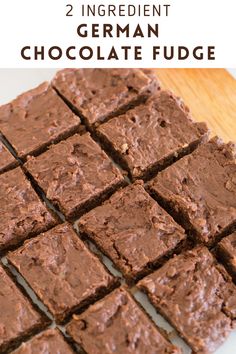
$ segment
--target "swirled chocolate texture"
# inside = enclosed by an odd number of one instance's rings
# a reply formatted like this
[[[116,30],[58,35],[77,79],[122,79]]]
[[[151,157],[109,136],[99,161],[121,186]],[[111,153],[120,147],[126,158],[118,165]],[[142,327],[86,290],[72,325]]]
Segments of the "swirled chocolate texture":
[[[60,94],[77,113],[82,116],[88,126],[91,127],[107,120],[112,117],[122,113],[131,107],[144,101],[148,96],[159,88],[159,84],[155,75],[150,71],[144,71],[137,69],[65,69],[58,72],[52,82],[53,85]]]
[[[233,232],[236,227],[236,148],[235,144],[231,143],[226,144],[218,138],[214,138],[207,143],[202,145],[190,155],[186,156],[178,161],[174,164],[158,174],[150,183],[149,188],[156,198],[168,208],[191,233],[195,239],[208,245],[213,245],[217,240],[223,236]]]
[[[173,326],[186,341],[192,349],[194,353],[212,353],[224,342],[235,325],[236,321],[236,287],[233,283],[223,267],[218,264],[206,247],[198,246],[192,250],[175,257],[170,260],[161,268],[138,283],[138,287],[145,291],[156,308]]]
[[[5,173],[0,176],[0,198],[1,202],[0,213],[0,251],[2,251],[15,246],[19,244],[26,239],[39,233],[45,231],[59,222],[51,215],[45,204],[41,201],[22,171],[19,167],[11,171]]]
[[[11,354],[71,354],[75,353],[57,329],[49,329],[37,335],[28,341],[21,344],[22,345]]]
[[[36,155],[42,152],[49,145],[54,142],[58,142],[62,139],[67,137],[78,130],[80,125],[80,119],[75,115],[71,111],[63,101],[56,93],[47,82],[29,91],[22,94],[10,103],[0,107],[0,131],[8,140],[20,158],[24,158],[28,155]]]
[[[81,136],[76,135],[52,147],[46,152],[35,158],[33,157],[29,158],[25,166],[51,202],[62,211],[67,218],[77,217],[87,210],[98,203],[118,187],[124,184],[124,180],[119,170],[111,161],[108,157],[92,139],[88,133]]]
[[[181,354],[181,351],[171,344],[159,331],[127,291],[123,288],[119,288],[92,306],[82,314],[74,317],[67,327],[68,334],[73,338],[75,342],[82,346],[87,354],[109,354],[113,353],[120,354]]]
[[[0,267],[0,340],[0,352],[5,353],[26,337],[43,328],[46,323],[46,319],[38,312],[34,308],[29,301],[20,291],[12,280],[1,266]]]
[[[149,98],[147,102],[129,111],[125,114],[115,118],[104,124],[98,128],[97,132],[106,149],[113,155],[114,159],[122,165],[129,172],[131,179],[141,178],[148,179],[158,171],[169,165],[184,155],[191,152],[199,144],[207,139],[208,134],[208,130],[205,123],[198,123],[193,121],[188,109],[181,100],[168,91],[159,91],[159,93]]]
[[[223,240],[218,243],[217,248],[217,253],[220,259],[223,263],[233,278],[235,283],[236,281],[236,232],[234,232],[234,233],[224,238],[223,239]]]
[[[26,243],[20,248],[15,251],[8,254],[7,258],[16,268],[19,272],[26,280],[41,300],[55,317],[58,322],[63,322],[70,313],[79,309],[93,301],[98,297],[103,295],[116,285],[116,279],[107,272],[103,265],[95,255],[90,252],[82,241],[78,237],[69,224],[62,224],[44,234],[42,234]]]
[[[78,223],[80,231],[91,240],[95,242],[100,249],[110,258],[126,277],[128,281],[132,281],[150,272],[156,266],[162,263],[165,258],[173,253],[177,248],[181,248],[183,242],[186,238],[184,231],[148,194],[144,189],[142,182],[139,181],[115,193],[101,206],[99,206],[80,218]]]

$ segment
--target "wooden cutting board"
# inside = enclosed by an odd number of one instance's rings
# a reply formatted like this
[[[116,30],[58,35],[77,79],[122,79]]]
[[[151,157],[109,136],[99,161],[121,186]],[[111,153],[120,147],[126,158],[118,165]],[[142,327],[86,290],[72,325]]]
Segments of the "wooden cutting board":
[[[223,138],[226,142],[230,140],[236,142],[236,80],[224,69],[155,69],[163,87],[172,90],[175,94],[180,96],[184,99],[185,103],[190,109],[194,118],[199,121],[203,121],[207,122],[210,129],[211,129],[212,135],[217,135]]]

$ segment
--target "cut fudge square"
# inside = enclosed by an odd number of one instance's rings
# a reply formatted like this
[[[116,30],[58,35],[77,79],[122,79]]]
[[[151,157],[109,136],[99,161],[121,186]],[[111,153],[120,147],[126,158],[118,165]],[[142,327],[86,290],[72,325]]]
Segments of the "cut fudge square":
[[[46,232],[27,242],[20,248],[15,251],[8,254],[7,259],[19,272],[25,279],[40,299],[48,308],[58,322],[63,322],[72,312],[82,308],[106,293],[117,285],[117,280],[105,270],[105,268],[98,258],[90,252],[69,224],[62,224]]]
[[[88,126],[91,127],[107,120],[112,117],[122,113],[131,107],[143,101],[153,92],[159,88],[159,84],[156,77],[152,71],[144,71],[137,69],[65,69],[57,73],[52,83],[58,92],[79,115],[82,116]]]
[[[169,165],[179,158],[186,154],[191,152],[199,144],[207,139],[208,135],[208,130],[206,124],[193,122],[188,109],[182,102],[171,93],[167,91],[159,91],[157,94],[149,98],[146,102],[127,112],[123,115],[117,117],[102,125],[97,129],[97,133],[106,149],[113,155],[114,159],[120,163],[129,173],[130,177],[134,179],[141,178],[148,179],[158,171]]]
[[[142,182],[138,181],[136,183],[118,191],[108,200],[101,206],[99,206],[83,216],[79,221],[78,225],[81,233],[85,235],[99,247],[114,263],[127,279],[130,283],[151,271],[153,267],[162,263],[166,257],[171,255],[175,251],[181,248],[186,238],[184,231],[149,195],[143,187]]]
[[[236,149],[235,145],[231,143],[225,144],[220,139],[215,137],[207,143],[200,146],[190,155],[184,157],[168,168],[160,173],[150,182],[149,189],[161,204],[164,204],[177,218],[179,222],[183,224],[185,228],[189,229],[198,241],[210,246],[223,236],[233,232],[236,225]]]
[[[182,352],[174,346],[162,335],[158,329],[140,307],[126,289],[120,288],[114,291],[103,299],[88,308],[84,313],[78,316],[76,314],[73,319],[67,326],[67,331],[74,341],[81,346],[87,354],[108,354],[112,353],[121,354],[127,353],[132,354],[179,354]]]
[[[7,149],[1,141],[0,142],[0,174],[9,170],[15,167],[18,163],[16,159],[13,156]]]
[[[52,147],[46,152],[37,157],[30,157],[25,165],[25,167],[45,193],[48,199],[58,208],[62,211],[67,218],[73,218],[79,216],[88,209],[93,207],[117,188],[125,183],[121,172],[114,165],[108,157],[92,139],[88,133],[81,136],[75,135],[68,139]]]
[[[217,349],[225,340],[234,326],[236,321],[236,288],[227,274],[224,268],[217,263],[206,247],[202,246],[198,246],[192,250],[175,257],[170,260],[161,268],[152,274],[143,279],[138,283],[138,287],[146,292],[154,306],[175,328],[192,349],[194,353],[211,353]]]
[[[11,353],[13,354],[71,354],[75,353],[69,345],[64,339],[61,333],[56,329],[48,329],[35,336],[27,342],[22,343],[20,347]]]
[[[4,105],[0,107],[0,130],[5,137],[10,143],[20,158],[24,158],[28,155],[37,155],[47,148],[46,147],[52,143],[60,141],[63,138],[67,137],[78,130],[80,125],[80,119],[75,115],[71,111],[63,101],[56,93],[49,84],[45,82],[39,86],[29,91],[24,93],[8,104]]]
[[[234,233],[224,238],[218,243],[217,248],[217,254],[222,263],[223,263],[231,275],[234,281],[236,282],[236,232],[234,232]]]
[[[9,248],[14,247],[26,239],[46,230],[52,227],[58,223],[58,220],[54,217],[51,214],[47,209],[46,205],[41,201],[22,171],[19,166],[18,168],[0,175],[0,198],[1,202],[0,213],[0,252]]]
[[[9,276],[4,269],[0,265],[0,352],[5,353],[16,346],[22,339],[26,338],[36,332],[43,328],[47,325],[49,321],[31,305],[30,301],[23,295],[14,282]]]

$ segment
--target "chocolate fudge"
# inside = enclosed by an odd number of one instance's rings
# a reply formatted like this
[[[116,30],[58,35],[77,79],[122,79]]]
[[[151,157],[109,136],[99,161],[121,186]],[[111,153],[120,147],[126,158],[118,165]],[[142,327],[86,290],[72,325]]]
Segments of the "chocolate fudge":
[[[50,144],[67,137],[78,130],[80,125],[80,119],[75,115],[71,111],[63,101],[56,93],[49,84],[45,82],[39,86],[29,91],[22,94],[10,103],[0,107],[0,131],[10,143],[19,157],[24,158],[28,155],[36,155],[42,152]]]
[[[73,354],[74,352],[67,342],[64,339],[61,333],[56,329],[49,329],[37,335],[28,341],[23,343],[20,347],[15,350],[12,354]]]
[[[146,72],[138,69],[65,69],[57,73],[52,83],[55,88],[77,114],[82,117],[88,127],[96,126],[112,117],[122,113],[131,107],[145,100],[148,96],[159,88],[159,84],[155,75],[150,70]]]
[[[76,135],[52,147],[46,152],[35,158],[33,157],[29,158],[25,166],[35,180],[45,193],[48,199],[69,219],[80,216],[84,212],[98,203],[114,191],[118,187],[125,183],[123,177],[118,168],[116,168],[109,158],[93,140],[88,133],[81,136]]]
[[[158,201],[168,209],[186,229],[190,230],[195,239],[209,246],[213,245],[220,238],[234,231],[236,224],[236,146],[232,143],[225,144],[219,138],[215,137],[207,143],[202,145],[190,155],[186,156],[165,170],[161,172],[150,182],[149,187],[152,194],[156,197]]]
[[[130,282],[146,274],[159,264],[168,256],[172,254],[177,248],[181,248],[186,238],[184,231],[148,194],[143,187],[142,182],[139,181],[134,184],[120,190],[114,194],[101,206],[99,206],[83,216],[79,221],[78,225],[81,233],[85,235],[97,245],[115,264],[128,280]]]
[[[13,265],[26,280],[40,299],[48,308],[58,322],[63,322],[72,312],[82,308],[102,295],[112,289],[117,285],[117,280],[106,271],[103,265],[96,256],[90,252],[76,234],[73,229],[69,224],[62,224],[41,235],[27,242],[20,248],[13,252],[7,254],[7,259]]]
[[[116,161],[120,163],[129,173],[132,179],[142,178],[147,179],[149,178],[184,155],[191,152],[199,144],[207,139],[208,135],[208,130],[205,123],[194,123],[188,109],[181,100],[168,91],[159,91],[159,93],[149,98],[147,102],[129,111],[123,115],[119,116],[100,126],[97,131],[100,140]]]
[[[47,319],[36,310],[35,310],[28,299],[24,296],[3,268],[0,265],[0,353],[6,353],[9,349],[13,348],[23,339],[43,328],[48,323]]]
[[[7,149],[1,141],[0,139],[0,174],[9,170],[15,167],[18,163],[16,159],[13,156]]]
[[[231,275],[235,283],[236,281],[236,232],[224,238],[218,243],[217,248],[217,254],[219,258],[225,266]]]
[[[148,317],[141,309],[129,293],[123,288],[119,288],[92,306],[82,314],[74,317],[67,327],[67,332],[77,344],[81,345],[87,354],[108,354],[112,353],[121,354],[179,354],[182,352],[171,344],[159,331]]]
[[[229,334],[236,322],[236,287],[233,283],[223,267],[218,264],[206,247],[202,246],[198,246],[192,250],[175,257],[170,260],[161,268],[152,274],[143,279],[138,283],[138,287],[146,292],[155,307],[175,328],[192,349],[195,353],[212,353],[222,344]]]
[[[30,182],[26,178],[20,167],[0,175],[0,199],[1,203],[0,212],[0,252],[9,248],[16,246],[26,239],[50,228],[57,224],[58,220],[52,216],[31,186]]]

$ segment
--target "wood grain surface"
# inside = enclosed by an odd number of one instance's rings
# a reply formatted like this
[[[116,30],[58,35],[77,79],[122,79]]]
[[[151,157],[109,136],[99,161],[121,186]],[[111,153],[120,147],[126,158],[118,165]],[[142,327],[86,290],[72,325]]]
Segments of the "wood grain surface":
[[[226,142],[230,140],[236,142],[236,81],[225,69],[157,69],[157,74],[163,87],[173,91],[177,95],[182,97],[185,103],[190,109],[194,118],[199,121],[206,121],[213,135],[217,135],[223,138]]]

